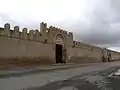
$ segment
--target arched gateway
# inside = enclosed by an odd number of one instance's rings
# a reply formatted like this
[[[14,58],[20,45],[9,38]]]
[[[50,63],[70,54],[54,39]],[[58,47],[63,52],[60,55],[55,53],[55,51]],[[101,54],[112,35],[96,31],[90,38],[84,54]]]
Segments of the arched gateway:
[[[56,56],[55,60],[56,58],[56,63],[65,63],[64,56],[64,38],[61,34],[57,34],[55,40],[55,58]]]

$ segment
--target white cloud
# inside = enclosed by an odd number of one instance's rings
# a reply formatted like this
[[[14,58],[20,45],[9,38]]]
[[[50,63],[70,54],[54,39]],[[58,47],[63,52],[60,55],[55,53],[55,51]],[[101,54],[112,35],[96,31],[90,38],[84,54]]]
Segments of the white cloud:
[[[34,28],[39,28],[39,23],[43,21],[48,23],[48,25],[55,25],[59,27],[63,28],[69,31],[73,31],[79,38],[76,38],[84,42],[93,43],[100,42],[99,44],[104,43],[102,44],[106,44],[108,40],[108,44],[113,43],[117,44],[118,41],[120,37],[116,37],[116,36],[120,36],[115,32],[119,32],[120,22],[117,21],[116,17],[118,18],[120,16],[118,13],[117,8],[112,8],[110,5],[112,4],[110,0],[0,0],[1,3],[0,8],[0,20],[1,26],[7,22],[11,23],[12,27],[14,25],[18,25],[22,28],[24,27],[28,27],[29,29]],[[113,40],[110,39],[113,37]],[[113,0],[116,1],[118,0]],[[119,3],[118,1],[117,4]],[[116,6],[115,4],[114,7]]]
[[[16,21],[24,23],[25,22],[34,21],[38,22],[43,21],[56,23],[69,21],[68,22],[68,23],[73,20],[75,20],[79,19],[83,21],[85,21],[85,15],[88,11],[89,7],[91,6],[92,9],[93,5],[92,7],[93,4],[95,7],[96,3],[95,5],[95,0],[91,0],[88,4],[88,0],[0,0],[0,1],[2,4],[0,6],[0,13],[2,13],[6,14],[11,18]]]

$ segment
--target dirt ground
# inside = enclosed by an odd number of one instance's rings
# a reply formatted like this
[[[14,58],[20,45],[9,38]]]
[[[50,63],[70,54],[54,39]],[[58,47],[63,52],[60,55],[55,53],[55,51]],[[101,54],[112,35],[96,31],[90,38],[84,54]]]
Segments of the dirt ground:
[[[32,57],[28,58],[22,57],[24,58],[0,58],[0,70],[11,69],[11,68],[20,67],[25,67],[26,68],[38,66],[48,65],[55,64],[55,62],[49,58],[47,57],[45,57],[31,58]],[[79,57],[73,57],[66,63],[84,64],[82,63],[91,63],[102,62],[100,60],[96,60],[95,58]]]
[[[0,70],[13,68],[16,67],[31,67],[43,65],[49,65],[54,63],[55,62],[51,62],[53,61],[48,58],[42,58],[44,57],[40,58],[7,58],[9,59],[5,58],[1,58],[0,61]]]

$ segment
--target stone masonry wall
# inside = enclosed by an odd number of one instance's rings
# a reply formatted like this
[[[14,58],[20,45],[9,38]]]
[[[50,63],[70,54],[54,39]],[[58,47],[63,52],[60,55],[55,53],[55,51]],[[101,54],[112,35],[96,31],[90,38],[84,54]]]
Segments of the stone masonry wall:
[[[84,62],[81,60],[86,60],[84,59],[90,60],[86,62],[90,62],[94,61],[95,62],[100,62],[101,60],[101,48],[89,45],[89,44],[82,43],[77,41],[73,41],[73,47],[70,47],[68,50],[69,55],[68,53],[68,55],[72,57],[77,57],[79,61],[76,62]],[[92,61],[90,61],[91,59]],[[73,60],[72,62],[74,62]]]
[[[19,57],[48,57],[55,62],[55,44],[58,43],[59,43],[64,46],[62,47],[67,50],[67,60],[69,63],[69,57],[72,57],[79,58],[75,60],[85,60],[82,58],[86,58],[88,61],[86,62],[89,62],[89,60],[93,60],[93,61],[97,62],[101,61],[102,52],[102,48],[94,46],[80,42],[76,41],[73,41],[73,34],[72,32],[68,32],[59,28],[58,28],[51,26],[47,28],[47,24],[42,22],[41,24],[40,22],[40,29],[30,30],[28,32],[27,28],[23,28],[21,33],[19,30],[19,26],[14,26],[14,30],[11,30],[10,28],[10,24],[6,23],[4,26],[4,28],[0,28],[0,58],[4,58]],[[120,59],[120,53],[108,50],[110,52],[111,52],[113,59]],[[60,39],[56,40],[58,35],[62,37]]]

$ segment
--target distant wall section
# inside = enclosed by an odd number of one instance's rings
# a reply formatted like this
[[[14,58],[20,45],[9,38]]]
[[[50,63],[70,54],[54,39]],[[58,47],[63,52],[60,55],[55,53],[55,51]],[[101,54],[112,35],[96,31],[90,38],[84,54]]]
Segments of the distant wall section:
[[[29,30],[29,33],[27,29],[28,28],[23,28],[21,33],[19,30],[19,26],[14,26],[14,30],[11,30],[10,27],[10,23],[9,25],[8,23],[4,25],[4,28],[0,28],[0,58],[10,58],[15,57],[19,58],[24,57],[49,57],[54,63],[54,56],[55,58],[53,43],[47,43],[45,42],[46,36],[45,32],[42,31],[47,30],[46,24],[42,23],[41,22],[41,26],[40,28],[42,32],[42,34],[38,29],[34,30]]]
[[[101,62],[101,48],[99,47],[94,46],[87,44],[76,41],[73,41],[73,46],[71,47],[69,47],[68,52],[68,57],[77,57],[80,62],[81,62],[81,61],[86,59],[87,61],[85,62]]]
[[[11,30],[10,28],[10,24],[8,23],[7,22],[4,26],[4,28],[0,28],[0,58],[4,58],[19,57],[48,57],[55,62],[55,47],[56,43],[60,43],[63,47],[63,55],[64,53],[63,57],[66,57],[67,62],[71,62],[70,60],[73,62],[81,63],[82,62],[100,62],[102,61],[101,58],[104,52],[105,55],[103,56],[107,57],[108,52],[110,52],[112,56],[112,59],[120,59],[120,52],[116,52],[111,50],[106,49],[103,53],[102,50],[102,48],[88,44],[83,43],[78,41],[74,41],[73,38],[73,34],[72,32],[68,32],[59,28],[58,28],[51,26],[47,28],[47,24],[42,22],[41,24],[40,22],[40,29],[31,30],[27,31],[29,30],[27,28],[23,28],[21,32],[18,30],[20,30],[19,26],[14,26],[14,30]],[[57,37],[58,36],[62,37],[62,39]],[[67,52],[65,53],[64,52],[65,50]],[[70,59],[72,58],[74,58],[75,59]]]

